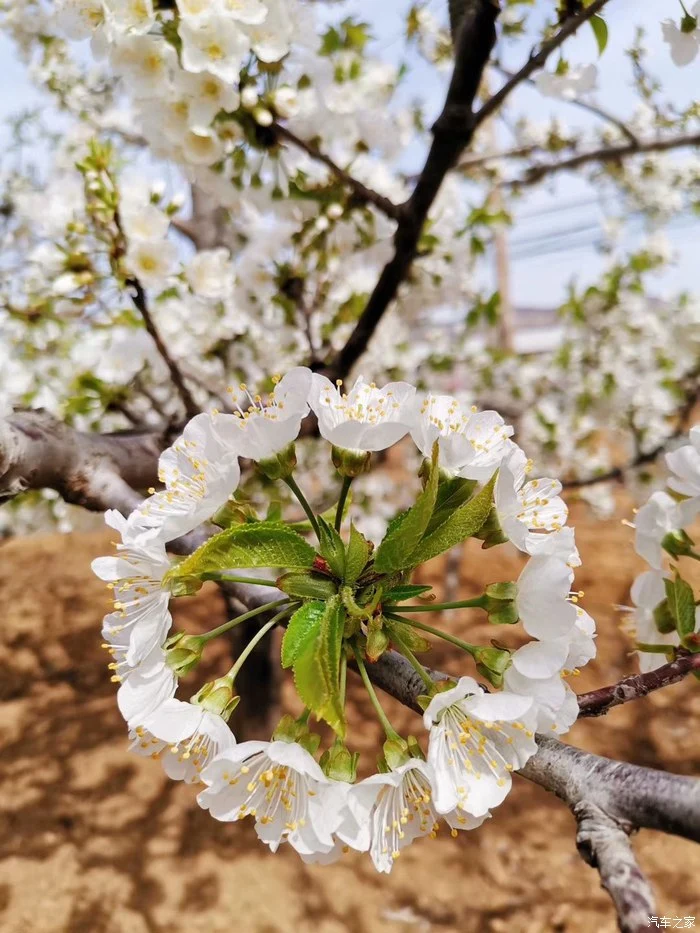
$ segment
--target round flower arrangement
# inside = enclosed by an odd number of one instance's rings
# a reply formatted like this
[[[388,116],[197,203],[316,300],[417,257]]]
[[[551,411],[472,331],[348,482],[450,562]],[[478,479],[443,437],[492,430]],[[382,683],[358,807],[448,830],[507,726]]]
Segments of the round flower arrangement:
[[[508,795],[512,775],[536,752],[536,732],[565,733],[577,717],[576,697],[564,679],[594,657],[594,624],[572,591],[573,569],[580,562],[557,481],[529,477],[533,465],[511,439],[512,430],[495,411],[463,410],[456,398],[418,394],[413,386],[398,382],[379,388],[359,378],[349,391],[302,367],[277,380],[269,398],[230,388],[231,410],[197,415],[160,459],[161,485],[128,518],[111,511],[105,519],[122,537],[115,556],[96,559],[92,568],[114,591],[114,608],[104,619],[104,643],[111,655],[119,708],[128,725],[134,752],[160,759],[169,777],[202,786],[197,802],[219,820],[253,819],[258,836],[274,851],[285,841],[306,860],[328,862],[348,848],[369,852],[378,871],[389,871],[403,848],[419,836],[435,834],[444,820],[453,834],[479,826]],[[227,723],[238,702],[236,678],[254,646],[280,625],[284,630],[280,664],[291,671],[304,711],[298,718],[284,716],[269,741],[237,742]],[[394,518],[380,542],[368,541],[352,523],[351,490],[353,479],[371,468],[372,453],[385,449],[410,435],[424,457],[413,504]],[[410,582],[416,567],[472,537],[489,547],[509,541],[531,557],[517,581],[494,581],[483,592],[453,603],[433,603],[430,587]],[[205,634],[172,633],[169,599],[196,592],[206,580],[271,587],[272,598]],[[390,723],[373,686],[372,670],[387,652],[398,652],[425,684],[419,699],[428,740],[400,735]],[[312,411],[342,481],[337,503],[321,515],[313,511],[295,477],[295,441]],[[386,735],[376,774],[360,782],[345,713],[347,666],[358,671]],[[179,677],[195,669],[211,640],[258,616],[256,632],[225,675],[203,685],[188,701],[176,698]],[[305,511],[307,520],[290,522],[271,512],[262,520],[236,495],[241,475],[239,457],[252,462],[270,481],[287,484]],[[468,643],[425,621],[426,614],[462,608],[482,610],[498,635],[485,644]],[[419,659],[432,638],[445,638],[469,656],[470,673],[457,681],[435,681]],[[166,546],[209,520],[219,527],[185,558],[169,557]],[[313,720],[327,722],[336,736],[320,755],[320,736],[312,730]],[[531,639],[519,648],[508,647],[508,627],[519,625]]]

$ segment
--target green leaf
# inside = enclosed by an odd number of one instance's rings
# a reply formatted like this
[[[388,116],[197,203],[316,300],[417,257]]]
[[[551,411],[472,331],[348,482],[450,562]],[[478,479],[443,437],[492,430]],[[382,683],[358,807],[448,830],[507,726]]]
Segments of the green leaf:
[[[400,584],[393,587],[383,595],[383,603],[390,604],[396,604],[419,596],[433,589],[430,585],[411,584]]]
[[[419,634],[415,630],[405,623],[395,622],[394,620],[384,618],[384,626],[390,637],[391,641],[400,647],[405,647],[415,654],[427,652],[432,646],[430,641]]]
[[[351,585],[355,583],[362,573],[367,563],[371,549],[370,544],[364,536],[355,528],[351,522],[349,543],[346,551],[344,580],[346,584]]]
[[[430,534],[435,528],[444,523],[451,513],[459,508],[470,499],[477,485],[476,481],[457,477],[443,480],[439,483],[435,509],[425,534]]]
[[[589,21],[597,43],[599,55],[602,55],[607,45],[608,39],[608,28],[606,22],[600,15],[593,15]]]
[[[294,613],[290,619],[282,640],[281,658],[283,668],[290,668],[298,656],[317,640],[320,630],[321,620],[325,611],[325,603],[317,601],[312,601],[302,606]]]
[[[165,581],[185,577],[200,577],[204,574],[240,568],[269,567],[280,567],[306,570],[312,566],[315,556],[314,548],[293,530],[282,524],[261,522],[233,526],[212,537],[189,556],[171,569],[165,577]]]
[[[432,458],[425,487],[414,504],[403,516],[393,529],[388,530],[377,551],[374,564],[376,570],[380,573],[385,573],[411,566],[411,556],[426,531],[435,506],[439,480],[438,462],[439,444],[435,442],[432,452]]]
[[[689,584],[677,574],[673,581],[664,580],[667,595],[668,605],[676,624],[676,628],[681,640],[695,631],[695,601],[693,591]]]
[[[340,664],[345,618],[340,599],[336,596],[326,602],[314,637],[310,635],[296,655],[293,662],[295,685],[300,698],[319,720],[325,720],[341,738],[345,736],[345,722],[339,684]]]
[[[477,495],[447,517],[445,521],[430,534],[426,536],[411,556],[411,565],[416,566],[450,549],[478,532],[485,522],[491,510],[493,502],[493,490],[497,474],[495,472],[491,479]]]
[[[278,578],[277,583],[278,588],[288,595],[302,599],[325,600],[337,594],[338,588],[334,580],[323,574],[306,571],[291,571]]]
[[[318,521],[320,533],[320,540],[319,553],[327,562],[333,572],[340,578],[344,577],[345,565],[345,545],[340,535],[330,523],[319,517]]]

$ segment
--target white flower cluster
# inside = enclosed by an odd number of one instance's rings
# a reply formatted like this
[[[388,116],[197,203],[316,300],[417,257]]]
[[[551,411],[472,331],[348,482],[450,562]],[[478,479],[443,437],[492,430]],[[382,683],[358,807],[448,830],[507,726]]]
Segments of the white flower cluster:
[[[700,424],[690,430],[688,442],[665,456],[670,475],[667,482],[667,490],[655,491],[637,512],[635,520],[635,550],[650,568],[636,577],[631,589],[631,596],[634,606],[628,619],[630,632],[639,648],[639,661],[642,672],[652,671],[675,657],[675,649],[681,645],[681,638],[673,617],[663,610],[668,597],[666,581],[672,581],[680,559],[686,556],[699,561],[700,555],[694,549],[692,540],[687,531],[700,514]],[[700,606],[694,606],[694,628],[687,635],[700,632]]]
[[[160,461],[161,491],[155,491],[127,519],[109,512],[106,521],[122,535],[117,557],[96,559],[92,569],[114,589],[114,610],[104,620],[104,642],[112,657],[119,707],[129,727],[134,752],[159,758],[170,777],[206,785],[197,800],[217,819],[230,821],[252,816],[260,839],[274,851],[285,840],[307,861],[331,861],[348,847],[369,852],[378,871],[389,871],[402,849],[417,837],[435,834],[442,820],[455,832],[477,827],[508,794],[512,774],[536,751],[535,731],[567,732],[579,712],[575,695],[563,678],[594,657],[594,624],[571,592],[573,569],[580,562],[557,481],[529,478],[533,465],[511,439],[512,430],[495,411],[463,410],[455,398],[431,395],[419,398],[413,385],[398,382],[379,388],[359,378],[349,391],[302,367],[286,373],[267,400],[250,394],[244,385],[229,391],[236,413],[198,414]],[[239,457],[257,461],[264,469],[283,460],[311,409],[316,416],[321,436],[333,446],[334,462],[369,462],[370,452],[384,450],[410,434],[423,456],[435,456],[443,481],[467,480],[482,488],[497,470],[490,526],[500,542],[508,539],[530,558],[517,583],[517,612],[530,641],[513,652],[498,692],[488,693],[471,676],[432,696],[423,716],[429,735],[427,759],[415,751],[388,756],[386,770],[356,784],[328,777],[304,741],[283,730],[269,742],[237,742],[225,722],[233,707],[232,681],[224,677],[202,688],[189,703],[176,699],[177,679],[171,657],[184,658],[194,636],[169,635],[170,626],[167,542],[190,531],[220,509],[234,493],[240,481]]]

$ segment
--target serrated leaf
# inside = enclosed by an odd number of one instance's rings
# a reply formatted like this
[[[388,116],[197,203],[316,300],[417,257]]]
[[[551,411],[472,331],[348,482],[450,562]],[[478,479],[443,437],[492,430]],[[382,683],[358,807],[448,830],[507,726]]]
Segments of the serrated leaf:
[[[301,699],[317,718],[325,721],[343,738],[345,734],[345,723],[339,685],[340,662],[345,619],[339,597],[335,596],[323,605],[323,612],[318,624],[316,636],[305,641],[303,648],[296,655],[293,664],[295,684]]]
[[[665,580],[666,591],[669,608],[676,624],[676,629],[681,639],[693,633],[695,628],[695,603],[693,591],[690,585],[677,574],[673,581]]]
[[[400,584],[393,587],[384,594],[383,599],[383,603],[390,604],[396,604],[417,597],[433,589],[430,585],[409,584]]]
[[[318,521],[320,533],[320,538],[319,553],[327,562],[333,572],[339,577],[343,578],[345,567],[345,546],[341,537],[334,527],[323,519],[319,517]]]
[[[386,573],[411,566],[411,555],[424,535],[434,510],[437,495],[439,474],[438,467],[438,442],[433,445],[432,460],[426,485],[414,504],[406,513],[394,529],[388,530],[377,551],[374,563],[375,569],[380,573]]]
[[[184,577],[200,577],[205,574],[240,568],[269,567],[278,568],[307,569],[312,566],[315,556],[314,548],[298,534],[286,525],[262,522],[233,526],[212,537],[189,556],[172,568],[166,576],[166,580]]]
[[[434,512],[425,534],[430,534],[440,525],[444,523],[451,513],[458,509],[470,499],[477,485],[476,481],[457,477],[443,480],[439,483]]]
[[[278,578],[277,585],[280,590],[288,595],[298,598],[316,600],[326,600],[337,594],[338,590],[336,583],[328,576],[310,571],[291,571]]]
[[[346,584],[351,585],[355,583],[362,573],[369,557],[370,551],[370,545],[366,538],[355,528],[351,522],[349,543],[346,550],[344,579]]]
[[[325,611],[325,603],[318,601],[311,601],[300,607],[291,617],[284,634],[282,642],[281,655],[282,667],[287,668],[291,667],[299,655],[311,644],[318,639],[321,621]]]
[[[599,56],[602,55],[607,45],[608,39],[608,28],[604,19],[599,15],[594,15],[589,20],[598,48]]]
[[[495,472],[491,479],[477,495],[454,512],[430,534],[426,536],[411,556],[411,565],[416,566],[450,549],[478,532],[485,522],[491,510],[493,502],[493,490],[497,474]]]

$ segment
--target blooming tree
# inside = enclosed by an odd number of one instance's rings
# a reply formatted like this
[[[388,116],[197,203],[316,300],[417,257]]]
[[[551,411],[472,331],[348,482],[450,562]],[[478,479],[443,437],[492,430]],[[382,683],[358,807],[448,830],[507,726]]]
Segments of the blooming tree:
[[[699,559],[689,527],[700,511],[700,436],[667,453],[687,432],[700,377],[700,304],[691,294],[653,300],[646,282],[671,259],[659,228],[698,202],[698,105],[673,106],[648,71],[642,35],[628,51],[639,106],[624,120],[597,102],[597,66],[567,61],[567,39],[589,28],[602,56],[609,40],[603,1],[536,3],[453,0],[441,19],[423,2],[405,9],[405,37],[412,56],[450,74],[440,116],[426,129],[431,100],[401,103],[403,71],[378,55],[366,24],[334,5],[287,0],[24,0],[0,6],[4,23],[37,83],[50,93],[61,136],[43,116],[18,120],[14,153],[53,143],[50,169],[17,160],[4,169],[0,385],[0,492],[12,501],[7,524],[19,529],[44,500],[64,523],[63,501],[101,512],[120,538],[115,555],[96,560],[92,568],[114,593],[102,634],[133,752],[158,758],[171,778],[199,785],[198,803],[220,821],[249,819],[272,852],[286,842],[306,861],[332,862],[347,848],[368,852],[377,870],[388,873],[404,847],[423,835],[478,829],[508,794],[514,770],[560,795],[577,817],[579,850],[600,872],[625,930],[640,930],[654,911],[652,892],[635,861],[628,835],[642,825],[700,840],[700,789],[695,781],[599,759],[559,742],[579,715],[595,715],[698,671],[700,614],[682,561]],[[510,220],[509,205],[533,186],[573,170],[613,196],[618,212],[609,216],[609,269],[562,306],[563,338],[557,349],[533,355],[514,351],[506,295],[479,287],[483,258]],[[567,681],[595,655],[595,625],[572,586],[580,561],[561,486],[589,495],[620,479],[661,485],[664,453],[671,477],[636,514],[636,549],[651,567],[633,585],[631,618],[642,674],[578,697]],[[283,627],[280,666],[292,674],[302,713],[280,719],[267,741],[237,741],[229,727],[249,657]],[[472,538],[491,548],[509,542],[529,558],[518,580],[494,580],[481,592],[443,603],[411,578],[417,567]],[[591,131],[509,118],[510,142],[494,146],[494,120],[526,83],[599,119]],[[385,733],[377,774],[359,781],[345,709],[348,670],[361,678]],[[173,630],[169,600],[196,593],[205,581],[216,581],[238,608],[230,621],[201,636]],[[245,633],[229,671],[188,697],[177,697],[179,679],[196,669],[210,642],[235,630]],[[698,51],[698,7],[658,25],[673,63],[690,66]],[[460,641],[442,620],[461,608],[481,611],[495,628],[487,644]],[[463,651],[466,674],[455,681],[425,666],[421,657],[437,637]],[[396,445],[415,468],[415,484],[390,490],[374,469]],[[399,735],[384,711],[377,686],[423,715],[414,735]],[[631,210],[645,219],[650,236],[631,254],[615,246],[614,230]],[[425,140],[428,152],[416,177],[407,172],[405,153]],[[325,722],[335,736],[322,753],[314,722]],[[534,47],[515,71],[503,64],[532,42]]]

